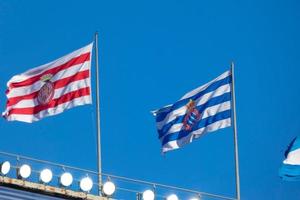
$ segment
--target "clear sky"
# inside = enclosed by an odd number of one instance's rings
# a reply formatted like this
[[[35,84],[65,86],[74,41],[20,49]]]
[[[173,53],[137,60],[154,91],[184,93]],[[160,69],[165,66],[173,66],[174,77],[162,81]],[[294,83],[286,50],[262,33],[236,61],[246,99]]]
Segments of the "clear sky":
[[[265,0],[189,1],[161,0],[143,1],[139,0],[119,1],[46,1],[0,0],[0,108],[4,111],[6,99],[5,95],[6,83],[12,76],[53,60],[85,45],[92,42],[94,31],[99,30],[101,103],[102,152],[103,172],[230,196],[235,196],[233,144],[232,127],[206,135],[183,148],[169,153],[164,157],[160,155],[160,143],[157,136],[154,120],[149,111],[174,102],[187,92],[209,81],[229,69],[231,60],[236,64],[236,96],[240,161],[241,195],[243,200],[297,200],[300,195],[300,182],[283,182],[278,176],[278,170],[283,159],[284,152],[289,142],[300,133],[300,96],[299,73],[300,31],[299,27],[300,11],[300,2],[296,0]],[[0,120],[0,150],[93,170],[96,170],[96,137],[95,104],[72,109],[54,117],[49,117],[32,124]]]

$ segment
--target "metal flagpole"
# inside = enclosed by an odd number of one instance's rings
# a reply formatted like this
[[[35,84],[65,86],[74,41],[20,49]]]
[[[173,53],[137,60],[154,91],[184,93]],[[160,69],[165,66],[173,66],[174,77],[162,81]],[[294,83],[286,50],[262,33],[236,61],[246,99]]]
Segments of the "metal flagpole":
[[[239,168],[238,150],[237,127],[236,120],[236,113],[235,96],[235,83],[234,68],[234,64],[232,61],[231,66],[232,82],[231,86],[232,92],[232,98],[233,116],[233,122],[234,140],[235,160],[235,165],[236,183],[236,196],[237,200],[240,200],[240,185]]]
[[[97,116],[96,118],[97,122],[97,153],[98,171],[98,187],[99,185],[98,192],[99,196],[101,195],[102,177],[101,178],[102,173],[102,169],[101,150],[101,138],[100,119],[100,91],[99,80],[99,76],[98,49],[98,32],[96,32],[95,35],[95,54],[96,74],[96,98]]]

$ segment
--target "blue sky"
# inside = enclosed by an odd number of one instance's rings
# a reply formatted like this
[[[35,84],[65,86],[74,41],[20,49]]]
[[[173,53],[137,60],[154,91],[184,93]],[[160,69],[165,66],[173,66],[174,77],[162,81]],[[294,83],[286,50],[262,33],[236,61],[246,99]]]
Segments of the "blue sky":
[[[6,83],[12,76],[60,57],[91,42],[95,31],[99,30],[101,103],[101,115],[103,172],[184,187],[197,190],[231,196],[235,195],[233,144],[232,128],[228,128],[208,135],[181,149],[168,153],[164,158],[160,153],[160,143],[157,137],[154,120],[149,111],[174,102],[187,92],[211,80],[229,68],[231,61],[236,63],[236,97],[240,161],[241,193],[242,199],[252,199],[293,200],[300,197],[299,182],[283,182],[278,176],[278,169],[283,159],[283,154],[289,142],[300,132],[299,118],[300,104],[300,87],[298,83],[300,42],[299,35],[300,4],[297,0],[205,1],[157,1],[56,1],[0,0],[0,106],[4,111],[6,99],[5,95]],[[0,150],[89,169],[96,170],[96,139],[95,104],[72,109],[54,117],[48,117],[36,123],[30,124],[0,120],[1,133]]]

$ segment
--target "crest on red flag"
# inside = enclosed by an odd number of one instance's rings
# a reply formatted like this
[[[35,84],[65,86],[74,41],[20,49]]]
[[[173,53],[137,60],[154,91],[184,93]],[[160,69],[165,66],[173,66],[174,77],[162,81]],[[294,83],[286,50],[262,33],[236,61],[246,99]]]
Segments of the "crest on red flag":
[[[49,103],[52,99],[54,95],[54,84],[49,80],[52,78],[52,74],[47,74],[41,77],[41,81],[45,83],[44,84],[41,88],[38,93],[37,99],[40,104],[44,105]]]

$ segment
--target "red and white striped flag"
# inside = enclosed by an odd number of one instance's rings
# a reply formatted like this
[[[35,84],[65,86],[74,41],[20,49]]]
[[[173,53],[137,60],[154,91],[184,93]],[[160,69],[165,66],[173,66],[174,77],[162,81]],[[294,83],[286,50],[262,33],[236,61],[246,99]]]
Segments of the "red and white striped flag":
[[[90,72],[92,48],[93,44],[92,43],[84,47],[56,60],[49,63],[27,71],[21,74],[13,76],[7,83],[8,88],[6,94],[8,100],[7,101],[6,110],[2,113],[3,117],[10,121],[16,120],[30,123],[41,119],[47,116],[55,115],[60,113],[67,109],[77,106],[92,103],[91,94]]]

